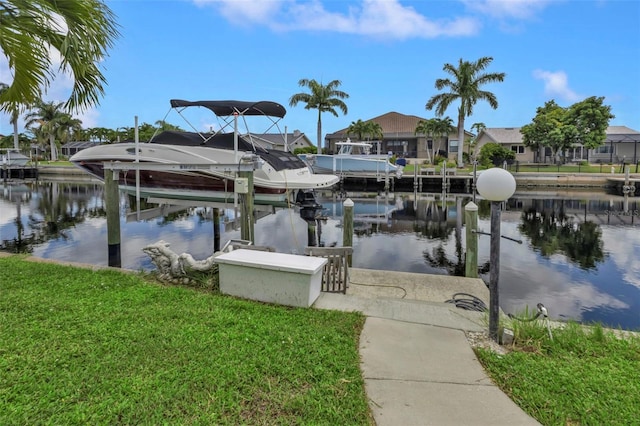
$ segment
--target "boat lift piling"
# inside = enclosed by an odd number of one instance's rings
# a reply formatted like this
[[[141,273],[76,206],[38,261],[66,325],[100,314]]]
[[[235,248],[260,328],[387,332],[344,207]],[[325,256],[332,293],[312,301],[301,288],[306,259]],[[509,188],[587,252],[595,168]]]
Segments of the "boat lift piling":
[[[158,171],[177,170],[205,170],[214,171],[236,169],[239,177],[236,181],[234,192],[241,194],[241,234],[243,238],[253,242],[254,237],[253,224],[253,171],[257,164],[254,156],[243,156],[239,164],[172,164],[140,163],[104,162],[105,201],[107,214],[108,256],[108,266],[115,267],[121,267],[121,239],[120,224],[119,171],[134,170],[139,173],[140,170],[154,170]],[[218,231],[214,237],[214,249],[217,237],[219,245],[219,224]],[[216,223],[214,218],[214,233]]]

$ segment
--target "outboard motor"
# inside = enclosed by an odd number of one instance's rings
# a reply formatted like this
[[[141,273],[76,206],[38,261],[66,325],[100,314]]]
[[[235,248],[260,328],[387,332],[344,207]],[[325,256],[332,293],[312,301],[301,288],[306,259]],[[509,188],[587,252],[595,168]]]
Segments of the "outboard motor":
[[[307,191],[299,190],[296,196],[296,205],[301,207],[300,211],[300,215],[302,219],[308,222],[312,222],[316,220],[318,215],[318,212],[322,210],[322,205],[318,203],[315,197],[315,193],[312,191]]]

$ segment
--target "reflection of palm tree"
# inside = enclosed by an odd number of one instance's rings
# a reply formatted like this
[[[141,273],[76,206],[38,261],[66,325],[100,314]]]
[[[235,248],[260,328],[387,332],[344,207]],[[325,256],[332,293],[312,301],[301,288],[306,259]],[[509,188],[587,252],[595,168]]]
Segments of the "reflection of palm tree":
[[[583,269],[594,269],[598,263],[603,261],[605,254],[603,249],[602,234],[600,227],[594,223],[589,221],[583,223],[575,224],[562,211],[558,212],[545,210],[539,211],[534,207],[532,207],[522,213],[522,222],[519,226],[520,232],[528,237],[533,248],[538,251],[542,256],[547,257],[557,253],[562,253],[571,261],[577,264]]]
[[[450,276],[465,276],[465,261],[459,257],[457,262],[453,262],[449,260],[442,244],[441,244],[433,250],[433,254],[429,254],[427,250],[423,251],[423,256],[430,266],[437,268],[445,268]]]

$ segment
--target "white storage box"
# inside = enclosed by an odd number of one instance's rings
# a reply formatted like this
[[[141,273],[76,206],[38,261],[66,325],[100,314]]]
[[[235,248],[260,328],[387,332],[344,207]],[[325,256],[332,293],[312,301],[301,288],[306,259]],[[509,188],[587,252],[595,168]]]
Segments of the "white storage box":
[[[219,280],[221,293],[253,300],[299,307],[310,307],[320,295],[323,267],[328,262],[325,258],[252,250],[237,249],[231,252],[217,256],[216,261],[219,265]]]

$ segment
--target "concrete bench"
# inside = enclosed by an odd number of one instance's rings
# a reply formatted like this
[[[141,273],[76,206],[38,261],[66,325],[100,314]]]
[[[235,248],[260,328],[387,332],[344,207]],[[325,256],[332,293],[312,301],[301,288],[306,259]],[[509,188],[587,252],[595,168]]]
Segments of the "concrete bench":
[[[222,254],[216,257],[216,262],[219,266],[219,280],[221,293],[258,301],[300,307],[310,307],[320,295],[323,269],[328,260],[323,258],[254,250],[238,249],[231,252]]]

